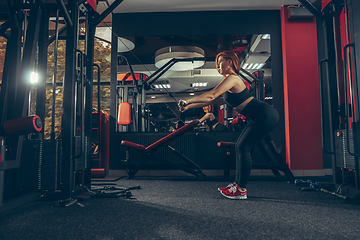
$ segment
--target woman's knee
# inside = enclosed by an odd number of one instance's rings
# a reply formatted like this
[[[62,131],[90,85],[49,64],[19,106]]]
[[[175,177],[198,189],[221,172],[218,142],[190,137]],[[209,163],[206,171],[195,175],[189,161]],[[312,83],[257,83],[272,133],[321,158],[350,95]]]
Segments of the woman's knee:
[[[239,154],[247,152],[251,152],[253,148],[253,146],[249,146],[245,144],[235,144],[235,150],[237,154]]]

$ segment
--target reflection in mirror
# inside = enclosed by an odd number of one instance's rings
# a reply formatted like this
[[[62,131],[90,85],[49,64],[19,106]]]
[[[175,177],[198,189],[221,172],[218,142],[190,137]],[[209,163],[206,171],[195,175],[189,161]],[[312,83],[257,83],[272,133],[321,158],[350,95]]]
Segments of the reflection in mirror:
[[[130,74],[130,64],[135,74],[142,74],[147,77],[139,81],[138,84],[150,84],[145,92],[142,109],[143,123],[143,131],[170,132],[175,130],[194,119],[204,119],[194,130],[201,131],[240,131],[245,120],[241,115],[228,106],[221,100],[213,104],[213,110],[211,114],[202,108],[194,109],[181,113],[177,104],[180,99],[186,100],[192,98],[212,89],[222,80],[222,76],[217,72],[215,65],[215,58],[218,53],[224,50],[233,50],[239,57],[243,71],[241,76],[247,85],[251,89],[252,95],[271,104],[272,100],[271,85],[271,61],[270,34],[256,34],[250,35],[237,34],[233,35],[202,35],[180,36],[158,36],[124,37],[135,43],[135,48],[129,52],[119,53],[118,62],[118,74]],[[201,64],[197,62],[190,62],[190,68],[182,69],[177,61],[170,69],[165,71],[156,63],[165,59],[203,57],[207,60]],[[140,105],[141,101],[137,95],[136,88],[127,87],[128,100],[134,105]],[[136,83],[129,81],[133,87]],[[255,76],[256,81],[250,76]],[[135,112],[140,111],[135,107]]]

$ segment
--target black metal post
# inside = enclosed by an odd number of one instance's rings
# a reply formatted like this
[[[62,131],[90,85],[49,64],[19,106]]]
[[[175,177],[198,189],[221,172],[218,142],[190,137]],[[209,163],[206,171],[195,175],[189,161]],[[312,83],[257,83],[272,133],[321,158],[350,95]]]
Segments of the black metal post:
[[[23,51],[23,55],[21,67],[21,76],[20,74],[18,89],[16,95],[16,100],[15,104],[16,112],[13,116],[13,118],[20,118],[26,116],[27,114],[28,98],[27,98],[30,88],[29,80],[30,78],[30,72],[33,68],[35,63],[36,48],[38,43],[39,29],[40,31],[41,9],[38,7],[30,9],[29,24],[27,31],[27,37]]]
[[[39,116],[43,123],[45,123],[45,108],[46,90],[47,68],[48,45],[48,39],[49,17],[49,10],[43,10],[41,21],[42,23],[40,29],[38,47],[39,45],[38,62],[38,68],[39,76],[37,88],[36,103],[36,114]],[[44,128],[38,135],[41,140],[44,136]]]
[[[77,1],[69,1],[68,6],[71,13],[70,17],[74,23],[72,26],[67,26],[66,47],[65,72],[63,90],[64,88],[63,101],[63,105],[64,111],[62,121],[62,127],[63,125],[62,134],[62,180],[61,189],[63,199],[71,198],[74,187],[74,148],[74,122],[75,116],[74,112],[75,90],[75,68],[76,64],[75,59],[76,50],[78,45],[77,37],[78,33],[78,24],[77,24],[79,16],[78,11]]]
[[[297,0],[308,10],[316,17],[320,19],[324,19],[323,18],[322,12],[321,12],[314,7],[308,0]]]
[[[97,21],[96,24],[97,25],[102,21],[117,7],[123,0],[115,0],[99,17],[96,21]]]
[[[68,26],[72,27],[73,23],[73,21],[72,21],[66,6],[65,7],[65,2],[64,4],[63,0],[56,0],[56,1],[59,5],[63,16],[67,26]],[[74,1],[76,5],[77,5],[77,1]],[[76,24],[75,21],[74,23]]]

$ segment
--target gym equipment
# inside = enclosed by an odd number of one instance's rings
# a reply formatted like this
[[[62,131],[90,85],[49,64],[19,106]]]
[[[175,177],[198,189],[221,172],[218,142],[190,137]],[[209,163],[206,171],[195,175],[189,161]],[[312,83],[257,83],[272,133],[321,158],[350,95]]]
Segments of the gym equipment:
[[[296,179],[294,182],[295,186],[299,186],[304,185],[309,186],[312,182],[312,180],[309,180],[305,181],[300,179]]]
[[[335,196],[339,197],[345,200],[349,200],[352,199],[348,197],[338,193],[339,192],[334,191],[330,191],[323,188],[322,188],[319,190],[325,193],[328,193]]]
[[[17,136],[22,135],[39,132],[42,130],[42,123],[40,117],[36,115],[35,115],[33,116],[32,116],[21,118],[14,119],[6,121],[2,127],[0,129],[0,136]]]
[[[253,168],[258,169],[270,169],[275,176],[281,176],[279,170],[283,172],[289,181],[295,181],[294,177],[292,173],[288,167],[285,161],[276,147],[275,144],[269,135],[266,135],[264,139],[257,146],[266,161],[267,161],[268,165],[253,164]],[[226,147],[226,151],[224,171],[224,178],[228,180],[229,176],[231,155],[230,149],[235,147],[235,142],[217,142],[217,147]],[[268,151],[271,153],[275,161],[271,161],[272,158]]]
[[[121,102],[118,106],[118,110],[117,123],[120,125],[126,125],[130,124],[131,120],[131,107],[130,103],[126,102]]]
[[[321,184],[320,182],[314,182],[310,183],[309,187],[317,190],[318,189],[320,188]]]
[[[162,138],[157,141],[146,147],[140,144],[135,143],[128,141],[124,141],[126,140],[121,141],[121,145],[126,147],[126,159],[123,161],[127,163],[127,171],[129,179],[133,178],[140,169],[145,162],[147,160],[152,157],[152,154],[161,147],[166,146],[174,152],[178,156],[184,160],[193,167],[196,169],[192,169],[188,167],[159,158],[155,159],[162,162],[165,164],[176,167],[176,168],[194,175],[199,178],[203,178],[207,177],[202,173],[201,167],[199,166],[184,155],[174,148],[168,145],[168,143],[178,138],[199,123],[199,120],[196,119],[187,124],[175,131]],[[140,162],[133,168],[131,165],[130,148],[137,150],[144,154]]]
[[[108,198],[121,197],[130,198],[133,196],[130,190],[140,189],[141,188],[138,184],[138,186],[130,187],[128,188],[111,186],[95,187],[91,187],[91,191],[90,189],[87,189],[89,193],[90,193],[92,197],[101,198]]]

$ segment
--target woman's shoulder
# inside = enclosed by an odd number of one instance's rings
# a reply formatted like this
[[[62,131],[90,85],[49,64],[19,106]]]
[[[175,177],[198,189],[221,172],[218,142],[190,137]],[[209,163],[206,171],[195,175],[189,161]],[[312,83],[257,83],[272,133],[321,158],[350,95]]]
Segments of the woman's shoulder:
[[[227,76],[224,78],[224,80],[235,83],[239,82],[240,79],[242,82],[242,79],[237,75],[232,74]]]

